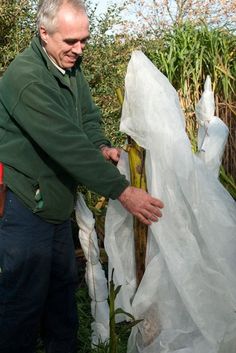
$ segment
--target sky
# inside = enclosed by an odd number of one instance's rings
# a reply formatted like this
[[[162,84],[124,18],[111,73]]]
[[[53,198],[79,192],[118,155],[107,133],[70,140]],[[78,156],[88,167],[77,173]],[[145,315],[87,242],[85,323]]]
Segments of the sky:
[[[98,8],[97,9],[98,13],[104,12],[109,5],[110,4],[111,4],[115,1],[109,0],[92,0],[92,3],[97,4],[98,4]]]
[[[102,12],[107,8],[108,4],[106,0],[93,0],[93,2],[98,4],[98,6],[97,10],[100,12]]]

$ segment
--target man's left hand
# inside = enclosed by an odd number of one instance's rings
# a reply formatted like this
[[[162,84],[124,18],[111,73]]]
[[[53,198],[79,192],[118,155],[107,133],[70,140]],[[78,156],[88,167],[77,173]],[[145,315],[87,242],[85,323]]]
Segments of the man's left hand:
[[[119,161],[121,153],[121,149],[113,147],[112,147],[105,146],[101,148],[101,151],[103,155],[106,160],[110,160],[116,163]]]

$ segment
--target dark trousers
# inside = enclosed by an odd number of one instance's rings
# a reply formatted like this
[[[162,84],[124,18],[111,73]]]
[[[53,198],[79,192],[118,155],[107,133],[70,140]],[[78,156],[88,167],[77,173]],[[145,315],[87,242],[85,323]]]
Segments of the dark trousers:
[[[4,214],[0,221],[0,353],[35,353],[37,338],[41,329],[47,353],[76,353],[76,337],[78,326],[75,292],[77,284],[77,272],[71,228],[69,220],[58,225],[46,222],[26,208],[22,202],[8,189]]]

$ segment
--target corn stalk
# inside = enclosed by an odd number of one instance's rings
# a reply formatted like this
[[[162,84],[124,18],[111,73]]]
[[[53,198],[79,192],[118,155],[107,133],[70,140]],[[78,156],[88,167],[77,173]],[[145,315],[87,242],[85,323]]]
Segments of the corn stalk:
[[[111,278],[110,282],[109,283],[109,297],[110,319],[109,325],[110,329],[109,349],[109,353],[118,353],[119,336],[117,333],[115,316],[121,314],[126,316],[129,318],[129,322],[125,324],[125,331],[128,331],[134,326],[141,322],[143,320],[136,320],[133,315],[125,311],[121,308],[115,308],[115,301],[118,294],[121,288],[121,285],[115,287],[113,280],[114,269],[112,269]]]
[[[147,187],[145,171],[145,150],[141,147],[128,135],[128,143],[125,149],[128,153],[129,164],[130,170],[130,182],[132,186],[142,189],[147,191]],[[142,223],[135,217],[133,217],[133,226],[134,236],[135,250],[136,272],[136,280],[137,288],[142,278],[145,271],[145,263],[146,255],[147,241],[148,227]],[[123,95],[121,89],[117,89],[117,96],[119,100],[121,105],[123,104]]]

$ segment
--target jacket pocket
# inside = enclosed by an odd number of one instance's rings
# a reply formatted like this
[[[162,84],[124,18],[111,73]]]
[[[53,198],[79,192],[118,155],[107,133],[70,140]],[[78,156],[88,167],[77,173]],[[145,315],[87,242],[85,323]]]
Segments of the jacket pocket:
[[[60,223],[68,219],[73,211],[75,198],[76,188],[71,186],[70,187],[54,176],[43,176],[38,179],[38,184],[35,190],[35,201],[36,205],[34,210],[34,214],[35,213],[51,222],[56,223]]]

